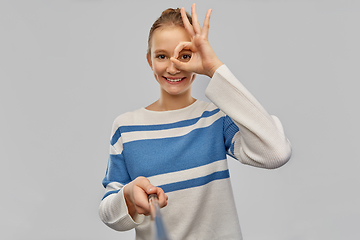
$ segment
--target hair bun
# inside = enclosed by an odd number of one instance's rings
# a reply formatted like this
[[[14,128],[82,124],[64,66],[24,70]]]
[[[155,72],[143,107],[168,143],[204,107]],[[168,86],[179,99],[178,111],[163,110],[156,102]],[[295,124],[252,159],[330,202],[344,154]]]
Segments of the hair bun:
[[[174,8],[169,8],[165,10],[164,10],[161,15],[161,17],[165,15],[165,16],[168,15],[173,14],[180,13],[180,8],[172,9]]]

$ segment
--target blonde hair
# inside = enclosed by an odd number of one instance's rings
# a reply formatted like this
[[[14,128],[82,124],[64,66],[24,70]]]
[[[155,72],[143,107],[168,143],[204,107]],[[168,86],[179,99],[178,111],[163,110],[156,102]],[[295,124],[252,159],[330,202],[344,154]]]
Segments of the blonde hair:
[[[172,9],[174,8],[169,8],[165,10],[164,10],[161,15],[153,24],[150,30],[148,40],[148,54],[151,55],[151,42],[152,36],[155,30],[166,26],[179,26],[184,27],[184,24],[182,19],[181,14],[180,8]],[[191,25],[192,25],[192,19],[190,14],[186,12],[187,17]]]

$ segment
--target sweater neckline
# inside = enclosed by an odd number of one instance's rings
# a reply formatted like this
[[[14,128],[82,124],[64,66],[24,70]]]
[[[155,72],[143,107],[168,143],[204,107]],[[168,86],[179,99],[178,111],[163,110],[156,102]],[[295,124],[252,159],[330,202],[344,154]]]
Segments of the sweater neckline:
[[[172,110],[159,111],[149,110],[144,107],[141,108],[141,110],[142,110],[149,113],[160,114],[171,113],[175,113],[185,111],[191,108],[192,108],[199,103],[199,101],[197,98],[193,103],[183,108]]]

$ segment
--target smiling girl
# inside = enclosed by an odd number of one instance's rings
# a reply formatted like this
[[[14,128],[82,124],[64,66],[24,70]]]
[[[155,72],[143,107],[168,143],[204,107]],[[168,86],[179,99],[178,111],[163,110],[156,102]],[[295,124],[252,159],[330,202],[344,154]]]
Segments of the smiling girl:
[[[245,164],[270,169],[279,167],[286,163],[291,155],[291,148],[278,118],[269,115],[256,99],[252,96],[221,61],[217,58],[208,41],[208,35],[211,10],[208,10],[202,29],[199,23],[194,3],[191,9],[191,16],[182,9],[166,9],[153,25],[149,33],[147,60],[161,89],[159,99],[147,107],[120,115],[114,122],[110,144],[110,155],[106,175],[103,181],[106,192],[101,202],[99,211],[102,221],[115,230],[124,231],[135,228],[137,240],[151,239],[154,234],[150,223],[148,195],[157,193],[163,217],[172,240],[197,239],[235,239],[242,239],[230,181],[227,160],[227,154]],[[211,103],[194,99],[191,95],[191,87],[197,73],[209,76],[211,80],[205,92]]]

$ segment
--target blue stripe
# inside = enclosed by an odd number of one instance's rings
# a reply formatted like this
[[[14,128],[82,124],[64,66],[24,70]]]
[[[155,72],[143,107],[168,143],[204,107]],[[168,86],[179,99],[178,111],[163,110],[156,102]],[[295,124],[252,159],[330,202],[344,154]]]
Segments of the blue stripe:
[[[226,152],[224,144],[223,130],[223,118],[219,118],[210,126],[203,128],[198,128],[183,136],[169,138],[140,140],[129,142],[124,144],[124,149],[123,153],[125,157],[127,169],[132,180],[139,176],[143,176],[148,177],[161,174],[179,171],[205,165],[217,161],[222,160],[226,158]]]
[[[230,151],[233,156],[235,155],[234,152],[234,148],[235,142],[231,144]]]
[[[118,140],[121,136],[120,128],[118,128],[112,137],[111,142],[110,140],[111,145],[114,145]]]
[[[215,172],[209,175],[202,177],[184,181],[180,182],[170,183],[172,184],[167,184],[159,186],[159,187],[163,189],[165,193],[170,192],[176,191],[184,189],[192,188],[204,185],[213,181],[221,179],[229,178],[229,173],[228,169],[223,171]]]
[[[195,124],[202,118],[204,118],[209,117],[214,115],[220,111],[219,109],[215,109],[215,110],[203,112],[201,116],[193,119],[185,120],[173,123],[166,124],[148,125],[136,125],[124,126],[120,126],[114,134],[112,138],[111,143],[112,145],[115,144],[120,137],[122,133],[140,131],[155,131],[164,130],[168,129],[185,127],[190,126]]]
[[[106,187],[109,183],[114,182],[118,182],[122,184],[123,185],[125,185],[131,181],[130,177],[128,173],[126,165],[125,160],[122,154],[118,154],[120,155],[110,155],[109,157],[107,169],[105,176],[102,182],[104,187]]]
[[[234,136],[239,130],[238,126],[234,123],[230,117],[226,116],[224,120],[224,134],[226,150],[230,149],[231,153],[234,154],[234,145],[233,138]]]
[[[121,189],[112,191],[105,192],[107,193],[103,196],[102,200],[108,196],[112,194],[118,193],[120,190]]]

